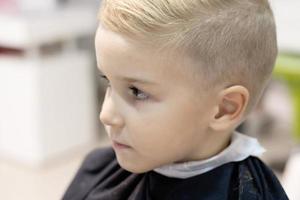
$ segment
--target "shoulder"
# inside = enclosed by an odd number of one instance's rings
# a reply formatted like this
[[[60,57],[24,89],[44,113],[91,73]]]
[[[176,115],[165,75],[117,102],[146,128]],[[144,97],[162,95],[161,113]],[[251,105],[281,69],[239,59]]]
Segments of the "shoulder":
[[[238,190],[242,189],[244,192],[240,194],[242,198],[246,196],[256,196],[261,198],[265,200],[287,200],[288,198],[284,190],[279,181],[273,172],[263,161],[256,157],[251,156],[246,159],[238,163],[238,182],[235,184],[239,185]]]
[[[243,172],[247,172],[251,173],[251,175],[255,176],[252,178],[257,178],[261,177],[262,178],[267,178],[270,180],[268,181],[269,183],[271,179],[273,183],[274,182],[279,183],[278,179],[277,178],[273,172],[260,158],[252,156],[251,156],[246,159],[240,162],[239,166],[241,174]],[[259,177],[255,177],[257,176],[259,176]]]
[[[105,147],[103,148],[97,148],[89,152],[85,157],[81,165],[80,170],[95,171],[105,167],[109,163],[115,160],[115,154],[112,148],[110,147]]]
[[[89,192],[97,183],[102,181],[109,174],[114,172],[112,171],[118,169],[118,166],[113,149],[110,146],[105,148],[98,148],[93,150],[86,155],[81,165],[73,178],[70,183],[63,197],[63,200],[79,200],[84,198]]]

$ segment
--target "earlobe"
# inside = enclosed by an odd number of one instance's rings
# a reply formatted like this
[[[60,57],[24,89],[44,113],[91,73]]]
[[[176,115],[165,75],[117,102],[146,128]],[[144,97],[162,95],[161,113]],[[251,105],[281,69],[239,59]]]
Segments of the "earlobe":
[[[232,86],[228,88],[227,88],[220,92],[218,105],[215,113],[214,118],[211,123],[211,128],[212,128],[218,131],[226,130],[231,128],[236,125],[240,121],[247,106],[249,98],[249,93],[247,89],[245,87],[241,86]]]

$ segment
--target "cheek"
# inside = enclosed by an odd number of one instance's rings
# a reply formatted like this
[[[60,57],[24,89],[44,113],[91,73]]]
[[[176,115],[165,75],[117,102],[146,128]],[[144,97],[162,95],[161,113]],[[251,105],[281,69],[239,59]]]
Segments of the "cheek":
[[[145,148],[159,147],[165,145],[171,146],[172,144],[176,145],[185,141],[189,140],[189,137],[197,131],[199,124],[197,124],[195,118],[199,117],[199,113],[195,113],[195,109],[190,106],[183,106],[178,105],[169,107],[163,106],[158,106],[152,109],[149,112],[133,113],[127,116],[127,122],[126,126],[131,142],[138,147]]]

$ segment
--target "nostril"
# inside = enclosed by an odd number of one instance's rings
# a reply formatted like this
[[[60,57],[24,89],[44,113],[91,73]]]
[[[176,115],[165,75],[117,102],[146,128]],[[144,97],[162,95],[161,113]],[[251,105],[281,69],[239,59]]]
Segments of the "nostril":
[[[101,110],[99,114],[99,118],[102,123],[105,124],[109,124],[111,119],[110,120],[112,114],[113,108],[112,108],[113,106],[111,101],[112,100],[107,97],[107,92],[104,100],[102,104]]]
[[[101,111],[99,115],[99,120],[104,124],[108,124],[109,122],[109,120],[107,116],[106,117],[106,113],[105,115],[103,111]]]
[[[114,126],[112,125],[117,125],[119,122],[118,118],[119,118],[113,110],[109,110],[103,109],[102,110],[100,113],[99,118],[101,122],[105,125]]]
[[[111,97],[107,95],[106,96],[102,105],[102,107],[99,116],[100,121],[105,125],[112,126],[122,126],[123,121],[121,116],[117,109],[116,108],[115,103]]]

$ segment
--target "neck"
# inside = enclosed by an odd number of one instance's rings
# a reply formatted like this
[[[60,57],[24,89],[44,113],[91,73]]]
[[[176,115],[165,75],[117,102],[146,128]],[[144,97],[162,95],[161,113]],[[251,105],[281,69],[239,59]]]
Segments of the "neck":
[[[228,147],[230,145],[232,133],[234,133],[231,131],[229,132],[225,132],[219,133],[221,132],[215,133],[217,132],[212,132],[208,133],[206,139],[205,137],[206,143],[197,149],[194,149],[194,150],[190,157],[180,162],[192,161],[196,161],[203,160],[210,158],[218,154]]]

